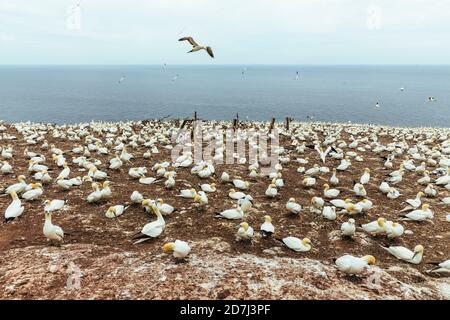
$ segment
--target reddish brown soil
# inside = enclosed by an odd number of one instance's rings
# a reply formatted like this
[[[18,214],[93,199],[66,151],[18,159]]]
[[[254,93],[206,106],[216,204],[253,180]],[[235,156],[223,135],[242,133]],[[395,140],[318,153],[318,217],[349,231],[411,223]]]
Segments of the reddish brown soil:
[[[146,166],[149,171],[154,163],[170,159],[170,152],[160,146],[160,153],[147,160],[141,156],[146,150],[142,148],[129,150],[135,157],[130,164],[125,164],[119,172],[107,169],[112,155],[105,156],[96,154],[92,157],[103,161],[99,169],[107,171],[110,177],[113,200],[97,205],[87,203],[85,199],[91,191],[90,182],[74,188],[70,192],[58,190],[54,184],[44,186],[44,199],[67,199],[67,208],[53,215],[53,222],[62,227],[67,234],[62,248],[50,247],[42,231],[44,218],[42,201],[24,202],[25,214],[12,222],[0,221],[0,298],[7,299],[41,298],[154,299],[204,298],[211,299],[269,298],[308,299],[386,299],[390,298],[411,299],[448,299],[449,278],[432,276],[425,272],[431,268],[429,262],[449,259],[450,223],[445,221],[446,208],[437,204],[442,197],[450,196],[449,190],[440,187],[438,197],[423,200],[430,204],[435,216],[434,223],[402,222],[405,228],[414,232],[390,243],[385,237],[372,237],[359,232],[354,239],[332,239],[332,233],[349,217],[341,216],[335,221],[329,221],[306,210],[298,216],[287,215],[284,207],[289,198],[293,197],[307,209],[312,195],[322,196],[322,186],[331,174],[322,174],[315,187],[306,190],[301,183],[303,175],[295,171],[300,165],[293,160],[299,156],[309,159],[306,169],[320,162],[317,152],[307,148],[305,154],[290,154],[291,162],[284,164],[282,172],[286,187],[282,188],[274,201],[263,196],[268,184],[268,178],[252,179],[249,193],[254,197],[255,207],[244,219],[257,230],[266,214],[272,215],[277,237],[290,235],[312,239],[313,249],[306,254],[289,251],[273,238],[266,239],[256,236],[252,244],[235,242],[236,221],[226,221],[214,218],[215,213],[233,206],[235,202],[227,196],[230,185],[218,183],[218,178],[202,179],[190,174],[190,168],[177,170],[176,187],[170,191],[164,188],[164,180],[149,186],[140,184],[127,174],[130,167]],[[408,172],[398,187],[403,195],[395,200],[389,200],[378,191],[378,186],[390,171],[383,168],[383,158],[367,150],[364,162],[353,161],[349,171],[339,174],[341,194],[338,198],[358,200],[351,191],[353,179],[357,179],[366,167],[372,168],[371,181],[366,189],[375,206],[369,212],[355,217],[359,225],[374,220],[381,216],[397,221],[405,199],[413,198],[422,187],[415,182],[422,175]],[[162,198],[179,210],[166,218],[166,228],[161,237],[139,245],[132,245],[131,237],[155,216],[147,215],[139,205],[132,206],[120,217],[111,220],[104,216],[109,205],[128,203],[132,190],[138,190],[147,198]],[[332,259],[346,253],[357,255],[373,254],[382,273],[381,288],[366,288],[364,278],[353,278],[342,275],[333,266]],[[16,182],[18,174],[26,174],[28,183],[32,180],[23,151],[27,147],[46,156],[52,179],[61,171],[51,159],[50,151],[40,149],[39,145],[29,146],[13,128],[8,125],[7,132],[20,138],[12,143],[0,140],[0,147],[13,143],[15,157],[10,161],[15,174],[0,176],[0,189]],[[176,196],[181,188],[194,187],[206,182],[217,182],[218,191],[209,195],[209,204],[204,212],[197,210],[191,201]],[[401,245],[412,248],[419,243],[425,246],[424,262],[417,266],[403,263],[383,250],[380,245]],[[175,263],[171,256],[162,253],[161,247],[164,243],[175,239],[186,240],[192,247],[190,258],[184,263]],[[71,177],[85,175],[72,163],[74,142],[55,140],[47,133],[47,140],[66,152],[65,156],[72,170]],[[80,289],[68,289],[66,283],[68,276],[67,269],[71,262],[75,263],[83,273]],[[217,178],[226,170],[232,177],[239,176],[248,180],[247,165],[220,165],[215,167]],[[0,197],[0,212],[4,212],[10,201],[9,197]],[[340,161],[329,159],[326,166],[336,166]],[[395,159],[394,168],[398,168],[403,156]],[[281,143],[287,146],[290,140],[283,138]]]

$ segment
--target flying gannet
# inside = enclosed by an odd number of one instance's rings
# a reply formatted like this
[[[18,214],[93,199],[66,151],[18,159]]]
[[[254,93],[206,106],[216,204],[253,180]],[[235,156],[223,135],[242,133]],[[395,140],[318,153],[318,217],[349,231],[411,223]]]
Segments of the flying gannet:
[[[191,44],[193,48],[187,53],[195,52],[201,50],[206,50],[207,52],[211,57],[212,58],[214,58],[214,55],[211,47],[209,46],[202,46],[197,43],[193,38],[189,36],[190,37],[184,37],[179,39],[178,41],[187,41]]]

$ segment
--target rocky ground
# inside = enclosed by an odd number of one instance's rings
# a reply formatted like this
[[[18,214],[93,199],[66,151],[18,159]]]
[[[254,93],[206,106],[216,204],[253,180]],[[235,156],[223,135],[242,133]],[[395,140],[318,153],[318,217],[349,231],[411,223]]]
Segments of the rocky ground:
[[[212,178],[205,180],[217,183],[218,191],[209,195],[209,206],[202,212],[194,207],[192,201],[176,197],[180,188],[197,187],[206,181],[191,175],[188,169],[179,169],[174,190],[166,190],[162,181],[149,186],[140,184],[126,173],[131,165],[125,165],[120,171],[109,174],[114,197],[111,201],[96,205],[89,204],[84,200],[91,191],[89,182],[68,192],[58,190],[54,185],[44,186],[44,199],[67,199],[67,204],[63,210],[53,215],[53,222],[62,227],[67,234],[61,247],[49,246],[42,232],[44,217],[42,201],[24,202],[25,213],[13,222],[0,221],[0,299],[450,299],[450,281],[448,277],[428,274],[429,262],[449,259],[450,223],[445,221],[446,209],[438,204],[439,199],[450,195],[450,191],[440,188],[438,197],[426,199],[435,214],[433,223],[404,222],[405,229],[412,231],[400,239],[390,242],[384,237],[371,237],[359,231],[353,240],[339,237],[340,224],[349,218],[341,216],[335,221],[329,221],[306,210],[298,216],[288,215],[283,207],[291,196],[307,208],[311,197],[322,193],[322,186],[331,174],[323,174],[314,188],[306,189],[300,184],[304,176],[297,172],[298,163],[292,161],[283,165],[283,176],[286,185],[275,200],[264,198],[264,192],[268,184],[267,178],[252,179],[249,193],[255,198],[255,207],[244,219],[257,230],[267,213],[272,216],[277,236],[309,237],[314,247],[309,253],[293,253],[273,238],[266,239],[256,236],[252,244],[235,242],[236,221],[225,221],[214,218],[215,213],[231,207],[236,202],[226,196],[231,185],[225,185]],[[396,221],[405,199],[414,197],[423,187],[415,184],[421,174],[409,173],[400,186],[403,196],[396,200],[389,200],[378,191],[378,185],[390,171],[383,168],[383,159],[369,151],[364,162],[353,161],[350,171],[339,174],[341,197],[358,200],[351,191],[352,181],[361,175],[365,167],[372,168],[372,181],[365,189],[376,206],[365,214],[356,217],[357,223],[366,223],[380,216]],[[104,216],[109,205],[128,203],[132,190],[138,190],[147,198],[162,198],[179,210],[166,218],[166,229],[160,238],[138,245],[132,245],[131,237],[155,216],[146,215],[139,205],[132,206],[120,217],[111,220]],[[54,179],[60,170],[52,160],[50,152],[35,146],[29,146],[11,126],[7,125],[7,132],[20,138],[15,141],[0,141],[0,146],[13,145],[16,157],[10,161],[15,174],[0,176],[0,189],[15,182],[19,174],[26,174],[28,183],[33,179],[27,172],[28,161],[22,155],[25,148],[44,153]],[[363,277],[352,277],[341,274],[334,266],[332,259],[346,253],[357,255],[373,254],[377,259],[377,264]],[[418,266],[401,262],[384,251],[380,245],[393,244],[413,248],[417,243],[425,246],[424,261]],[[176,239],[187,241],[193,250],[188,259],[181,263],[161,251],[163,243]],[[170,160],[169,151],[160,148],[161,153],[153,155],[151,159],[143,159],[144,149],[129,149],[135,156],[132,167],[145,166],[149,168],[158,161]],[[221,165],[216,167],[217,178],[224,171],[248,179],[247,165]],[[71,142],[54,139],[49,134],[46,139],[61,149],[69,151],[74,146]],[[308,168],[320,161],[317,152],[308,149],[302,156],[309,159]],[[72,170],[71,177],[87,174],[71,163],[74,154],[67,152],[66,157]],[[96,155],[104,163],[98,168],[105,170],[113,155]],[[0,210],[3,214],[11,199],[3,195],[0,199]],[[340,161],[330,159],[327,166],[336,166]],[[394,161],[397,169],[403,158],[399,157]],[[282,144],[287,144],[289,139],[282,139]],[[291,159],[301,156],[292,154]]]

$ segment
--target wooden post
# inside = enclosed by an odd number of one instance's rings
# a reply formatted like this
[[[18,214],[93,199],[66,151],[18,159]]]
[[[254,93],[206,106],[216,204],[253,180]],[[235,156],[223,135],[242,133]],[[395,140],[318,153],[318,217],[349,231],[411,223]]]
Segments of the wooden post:
[[[269,128],[269,133],[271,133],[273,129],[275,121],[275,118],[272,118]]]
[[[290,117],[286,117],[285,124],[287,132],[289,129],[291,118]]]

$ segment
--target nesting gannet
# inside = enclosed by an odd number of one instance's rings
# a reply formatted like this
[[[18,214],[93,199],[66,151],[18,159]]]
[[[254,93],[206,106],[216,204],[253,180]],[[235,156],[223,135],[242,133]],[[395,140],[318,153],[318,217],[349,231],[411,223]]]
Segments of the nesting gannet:
[[[435,197],[437,195],[437,191],[433,186],[432,184],[428,184],[426,188],[424,189],[424,193],[429,197]]]
[[[300,204],[296,203],[294,198],[290,198],[286,204],[286,208],[289,212],[294,214],[298,214],[302,211],[302,207]]]
[[[272,184],[270,184],[267,189],[266,188],[265,194],[267,197],[272,198],[276,197],[278,195],[278,191],[276,187],[276,185]]]
[[[343,235],[348,236],[352,236],[354,235],[356,230],[355,221],[353,218],[351,218],[346,222],[342,223],[341,227],[340,229]]]
[[[367,199],[363,199],[356,204],[361,207],[363,212],[366,211],[370,210],[373,206],[373,205],[372,201],[371,201]]]
[[[305,177],[303,180],[303,185],[307,187],[310,187],[315,185],[316,181],[317,180],[313,177]]]
[[[44,211],[46,212],[50,212],[57,211],[61,209],[62,209],[65,204],[65,202],[64,200],[60,200],[56,199],[54,200],[45,200],[44,203]]]
[[[149,202],[150,206],[152,210],[157,216],[157,220],[146,224],[142,229],[140,233],[136,234],[133,238],[133,240],[138,240],[133,243],[137,244],[159,236],[163,232],[165,228],[165,222],[163,217],[154,200]]]
[[[420,264],[421,261],[423,256],[424,248],[422,245],[418,245],[414,248],[414,252],[404,247],[400,246],[383,247],[386,251],[393,255],[397,258],[413,264]]]
[[[425,194],[421,191],[417,193],[416,198],[412,199],[408,199],[404,202],[408,204],[409,205],[400,212],[414,209],[416,209],[421,206],[421,197]]]
[[[163,245],[163,252],[168,253],[173,252],[173,256],[177,259],[182,260],[186,258],[190,252],[191,250],[187,242],[179,240],[175,240],[175,242],[169,242]]]
[[[335,198],[339,195],[340,191],[336,189],[330,189],[330,186],[327,184],[325,184],[323,185],[324,189],[323,193],[325,198],[331,198],[331,199]]]
[[[440,263],[430,263],[436,265],[436,267],[435,267],[428,272],[431,272],[439,273],[441,272],[450,273],[450,259]]]
[[[106,217],[109,218],[114,218],[119,216],[123,214],[124,212],[128,207],[126,207],[122,205],[117,205],[113,206],[110,206],[105,214]]]
[[[228,209],[223,211],[216,215],[215,217],[222,218],[231,219],[229,220],[238,219],[242,219],[244,215],[244,214],[243,210],[239,207],[231,209]]]
[[[87,200],[89,203],[96,202],[100,201],[102,198],[102,193],[97,183],[93,182],[91,186],[93,190],[93,192],[92,192],[88,195]]]
[[[302,240],[296,237],[291,236],[280,239],[276,239],[282,242],[290,249],[299,252],[305,252],[310,251],[312,247],[311,242],[309,238],[305,238]]]
[[[236,240],[239,241],[247,241],[252,239],[254,232],[253,228],[246,222],[242,222],[238,226],[237,225],[238,229],[236,236]]]
[[[230,182],[230,178],[228,173],[224,172],[223,172],[220,178],[221,182]]]
[[[383,234],[387,231],[385,231],[385,227],[386,219],[381,217],[374,221],[373,221],[369,223],[361,225],[362,229],[368,233],[374,235]]]
[[[180,194],[176,196],[178,196],[184,198],[186,198],[193,199],[197,193],[195,189],[193,188],[189,189],[184,189],[180,190]]]
[[[43,232],[47,239],[53,244],[59,244],[63,241],[64,235],[64,233],[61,227],[52,224],[52,213],[50,212],[45,212],[45,222],[43,228]]]
[[[434,216],[432,211],[429,208],[429,204],[423,204],[421,209],[417,209],[403,216],[402,220],[419,221],[423,221],[427,219],[433,219]]]
[[[26,200],[32,201],[38,199],[43,193],[42,184],[40,183],[35,183],[31,184],[31,186],[32,189],[22,194],[22,198]]]
[[[328,220],[336,220],[337,215],[336,214],[336,208],[332,206],[324,206],[322,212],[322,216]]]
[[[202,190],[202,191],[211,193],[216,191],[217,190],[216,188],[216,184],[214,183],[210,183],[212,184],[201,184],[200,187]]]
[[[198,203],[198,207],[203,209],[208,203],[208,198],[205,192],[204,191],[200,191],[194,196],[193,200]]]
[[[360,183],[363,185],[368,183],[370,180],[370,169],[365,167],[364,172],[360,179]]]
[[[25,189],[27,185],[26,180],[25,182],[26,178],[24,175],[20,175],[17,179],[19,182],[9,186],[5,189],[5,193],[7,194],[11,192],[11,191],[15,191],[18,194],[22,193]]]
[[[23,214],[24,208],[22,205],[21,200],[19,199],[15,190],[12,190],[8,192],[11,196],[12,200],[11,204],[6,208],[5,213],[5,220],[7,221],[12,220],[18,217]]]
[[[244,193],[239,191],[235,191],[235,189],[230,189],[228,195],[231,198],[235,200],[238,200],[243,198],[247,195]]]
[[[379,189],[382,193],[386,194],[390,192],[391,188],[387,182],[384,181],[380,184]]]
[[[396,199],[401,196],[400,192],[396,189],[392,187],[390,187],[390,189],[388,193],[387,192],[387,197],[390,199]]]
[[[173,206],[169,204],[164,202],[163,199],[159,198],[156,202],[158,208],[163,215],[168,215],[176,211],[177,209],[173,207]]]
[[[404,232],[404,227],[400,224],[396,222],[388,221],[385,224],[385,231],[387,235],[388,238],[391,239],[398,238],[402,236]]]
[[[262,234],[264,237],[271,236],[275,231],[275,229],[272,223],[272,219],[269,215],[265,215],[264,218],[264,223],[261,225],[260,230]]]
[[[367,192],[363,184],[360,183],[356,183],[353,188],[354,193],[358,196],[365,197],[367,196]]]
[[[247,195],[243,198],[239,199],[237,203],[240,208],[245,212],[249,211],[252,208],[253,204],[253,198],[249,195]]]
[[[209,46],[202,46],[195,42],[193,38],[189,36],[190,37],[184,37],[179,39],[178,41],[187,41],[191,44],[192,48],[188,53],[195,52],[201,50],[205,50],[209,54],[211,58],[214,58],[214,55],[211,47]]]
[[[109,186],[110,182],[108,181],[104,181],[102,185],[101,194],[101,198],[104,199],[108,199],[112,197],[112,192]]]
[[[0,164],[0,172],[3,174],[9,174],[13,172],[12,166],[6,161],[4,161],[3,161],[1,166]]]
[[[233,185],[237,188],[243,190],[247,190],[249,188],[250,184],[248,181],[244,181],[240,179],[233,179]]]
[[[339,184],[339,180],[336,175],[337,170],[335,169],[337,168],[333,168],[332,171],[333,173],[329,180],[330,184],[333,185],[337,185]]]
[[[336,265],[339,270],[348,274],[357,275],[362,273],[368,266],[376,263],[376,259],[371,255],[367,255],[363,257],[355,257],[351,255],[344,255],[335,260]]]
[[[325,201],[320,197],[318,197],[314,196],[311,200],[312,207],[311,205],[310,210],[312,212],[314,212],[319,214],[321,213],[321,209],[324,205]]]
[[[133,191],[133,192],[130,197],[130,199],[133,203],[137,204],[141,204],[144,199],[142,194],[137,191]]]

